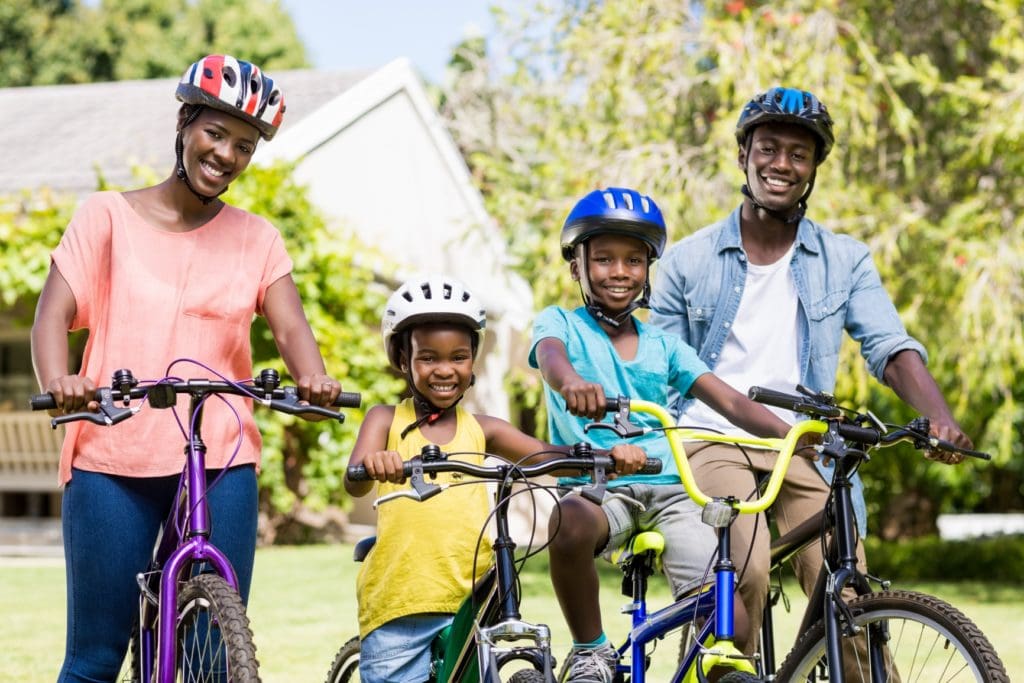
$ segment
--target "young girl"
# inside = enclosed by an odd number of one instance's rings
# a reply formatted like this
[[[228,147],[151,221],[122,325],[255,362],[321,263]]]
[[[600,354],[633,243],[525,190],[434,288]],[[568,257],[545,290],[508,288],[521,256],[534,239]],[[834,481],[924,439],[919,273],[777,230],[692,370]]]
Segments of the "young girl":
[[[33,362],[40,385],[65,413],[97,408],[94,391],[118,368],[130,368],[141,378],[161,378],[172,359],[193,357],[233,378],[252,377],[250,327],[254,314],[265,315],[283,359],[306,401],[329,406],[341,388],[327,373],[291,276],[292,264],[277,230],[266,220],[217,199],[247,167],[260,139],[272,139],[285,112],[282,92],[258,67],[226,55],[210,55],[189,66],[176,89],[181,104],[177,120],[175,169],[158,185],[127,192],[99,192],[88,197],[76,212],[52,257],[51,269],[39,299],[32,335]],[[137,608],[136,573],[145,568],[161,523],[175,498],[184,459],[182,437],[173,418],[162,411],[142,411],[129,426],[113,429],[76,421],[68,427],[60,458],[60,482],[65,486],[62,507],[67,583],[67,635],[65,659],[58,681],[113,681],[119,673]],[[243,600],[248,596],[257,531],[257,470],[262,442],[249,405],[239,399],[233,403],[243,421],[241,448],[229,464],[238,436],[237,420],[222,401],[210,401],[203,424],[210,478],[224,474],[209,496],[214,518],[211,541],[225,552],[237,573]],[[90,332],[80,374],[69,374],[68,330],[85,328]]]
[[[451,277],[433,276],[408,281],[389,298],[382,323],[383,340],[391,365],[405,375],[413,396],[396,406],[376,406],[369,411],[361,427],[349,465],[363,465],[376,484],[378,497],[402,488],[402,465],[429,443],[472,463],[483,463],[483,451],[528,465],[570,450],[566,447],[554,447],[525,434],[503,419],[470,413],[457,405],[474,381],[473,366],[485,329],[485,311],[477,299],[460,282]],[[489,547],[477,547],[477,539],[491,509],[487,489],[484,485],[455,486],[425,502],[396,499],[379,508],[376,544],[362,566],[357,582],[361,644],[359,673],[363,682],[425,681],[430,675],[430,642],[445,627],[488,564]],[[611,449],[618,473],[633,473],[647,460],[641,448],[624,444]],[[347,491],[356,497],[368,494],[375,483],[345,481]],[[460,475],[440,475],[440,484]]]

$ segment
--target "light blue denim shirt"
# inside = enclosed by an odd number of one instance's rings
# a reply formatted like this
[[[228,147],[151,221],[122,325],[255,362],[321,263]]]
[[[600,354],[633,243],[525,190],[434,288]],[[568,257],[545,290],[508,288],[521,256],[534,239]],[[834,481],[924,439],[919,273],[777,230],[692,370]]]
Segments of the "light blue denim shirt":
[[[860,344],[860,350],[871,373],[881,382],[886,365],[891,356],[903,350],[914,349],[927,362],[926,349],[908,334],[882,282],[866,245],[848,236],[836,234],[804,217],[799,224],[791,266],[799,299],[800,383],[816,391],[834,392],[840,348],[844,330]],[[741,241],[739,207],[725,219],[704,228],[671,246],[659,263],[651,300],[651,323],[679,335],[698,351],[699,356],[713,371],[742,300],[748,263]],[[854,501],[862,537],[866,532],[866,514],[862,483],[858,475],[854,479]],[[672,410],[678,415],[688,400],[676,394],[670,397]],[[831,479],[831,469],[819,462],[818,467],[826,481]],[[770,387],[792,392],[795,387]]]

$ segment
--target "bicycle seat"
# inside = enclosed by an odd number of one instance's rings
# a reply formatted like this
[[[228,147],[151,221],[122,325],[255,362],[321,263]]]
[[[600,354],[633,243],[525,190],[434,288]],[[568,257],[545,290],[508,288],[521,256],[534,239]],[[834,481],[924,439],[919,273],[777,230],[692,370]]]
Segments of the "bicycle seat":
[[[622,567],[629,563],[633,558],[648,552],[653,553],[653,558],[656,563],[664,549],[665,541],[661,533],[656,531],[645,531],[631,537],[627,543],[613,552],[611,558],[613,562]]]
[[[377,539],[376,536],[370,536],[362,539],[356,543],[353,552],[353,558],[355,562],[362,562],[366,557],[375,544]]]

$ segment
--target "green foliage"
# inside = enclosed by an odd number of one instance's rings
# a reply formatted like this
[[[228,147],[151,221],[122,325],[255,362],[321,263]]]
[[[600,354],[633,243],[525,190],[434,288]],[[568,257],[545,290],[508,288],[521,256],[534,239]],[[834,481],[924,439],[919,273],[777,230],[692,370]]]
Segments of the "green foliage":
[[[19,323],[30,325],[36,300],[48,273],[50,264],[50,253],[58,242],[71,216],[75,204],[73,198],[56,196],[45,190],[33,194],[25,192],[18,196],[0,198],[0,306],[13,311],[20,316]]]
[[[328,372],[341,381],[344,390],[361,392],[363,409],[344,411],[348,417],[343,425],[327,421],[313,423],[286,416],[264,412],[257,414],[266,445],[260,481],[266,498],[278,512],[289,510],[299,497],[306,505],[315,508],[345,503],[342,479],[357,428],[370,405],[395,402],[404,385],[402,380],[390,374],[379,335],[380,318],[389,290],[376,282],[371,264],[379,270],[388,260],[344,230],[330,227],[310,202],[304,188],[292,181],[290,167],[280,165],[271,167],[251,167],[232,186],[226,199],[231,203],[269,218],[282,233],[294,265],[293,274],[308,318],[325,360]],[[252,336],[255,368],[274,367],[283,374],[287,374],[269,329],[261,317],[254,326]]]
[[[1024,537],[1017,535],[1002,535],[958,541],[945,541],[936,536],[928,536],[895,542],[884,542],[874,538],[866,539],[865,550],[872,574],[885,578],[907,581],[956,581],[983,580],[987,582],[1020,585],[1024,570]]]
[[[734,121],[753,94],[778,83],[812,90],[827,103],[836,122],[837,145],[819,172],[808,216],[869,243],[883,279],[909,330],[930,349],[930,367],[962,424],[978,447],[995,453],[994,464],[971,462],[959,467],[925,466],[919,457],[879,458],[864,469],[874,516],[885,516],[905,493],[937,501],[935,510],[1024,508],[1024,407],[1024,99],[1024,14],[1021,1],[811,0],[715,3],[609,0],[602,2],[538,2],[516,10],[499,11],[498,44],[462,51],[454,84],[446,95],[446,117],[524,274],[534,286],[536,306],[575,303],[578,294],[558,256],[558,231],[573,202],[588,190],[609,185],[635,186],[656,197],[674,240],[724,216],[740,202]],[[890,421],[906,420],[911,413],[889,390],[870,378],[852,345],[844,349],[837,394],[844,402],[868,406]]]
[[[0,48],[0,86],[74,83],[179,76],[189,63],[210,52],[226,52],[255,63],[269,71],[306,66],[305,51],[290,18],[278,2],[271,0],[106,0],[99,3],[48,0],[12,0],[0,8],[0,34],[6,36]]]

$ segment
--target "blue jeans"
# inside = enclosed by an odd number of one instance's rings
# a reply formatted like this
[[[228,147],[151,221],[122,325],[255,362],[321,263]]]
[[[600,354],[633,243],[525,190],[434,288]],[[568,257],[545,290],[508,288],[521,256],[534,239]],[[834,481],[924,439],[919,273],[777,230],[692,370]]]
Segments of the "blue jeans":
[[[452,623],[454,617],[450,614],[417,614],[395,619],[373,630],[360,643],[360,680],[364,683],[423,683],[429,679],[432,654],[431,647],[434,638],[447,626]]]
[[[154,478],[124,477],[73,469],[71,481],[64,487],[62,517],[67,589],[67,629],[65,659],[57,682],[114,681],[124,659],[138,607],[138,590],[135,575],[148,566],[159,528],[167,516],[178,489],[179,475]],[[243,601],[247,600],[252,574],[256,537],[258,504],[255,466],[245,465],[229,469],[213,489],[208,491],[212,523],[211,542],[226,554],[238,576]],[[206,477],[210,483],[220,470],[209,470]]]

